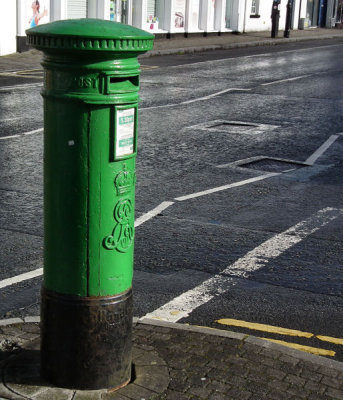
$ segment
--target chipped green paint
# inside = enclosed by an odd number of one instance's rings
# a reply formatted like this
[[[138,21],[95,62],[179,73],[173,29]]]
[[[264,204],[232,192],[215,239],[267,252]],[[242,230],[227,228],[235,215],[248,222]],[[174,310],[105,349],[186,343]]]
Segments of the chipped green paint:
[[[137,147],[137,107],[139,99],[139,64],[136,56],[152,48],[153,35],[132,27],[108,21],[83,19],[59,21],[39,26],[27,31],[28,43],[43,52],[44,86],[42,92],[44,102],[44,287],[57,293],[81,296],[108,296],[122,293],[132,286],[134,244],[135,162]]]

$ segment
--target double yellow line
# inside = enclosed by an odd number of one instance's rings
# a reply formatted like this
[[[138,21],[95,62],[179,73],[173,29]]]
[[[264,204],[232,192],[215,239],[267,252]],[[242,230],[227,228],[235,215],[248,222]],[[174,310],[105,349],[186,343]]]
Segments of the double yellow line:
[[[276,334],[289,336],[307,338],[314,338],[323,341],[338,345],[343,345],[343,339],[328,336],[316,335],[312,333],[269,325],[256,323],[252,323],[240,320],[232,319],[222,319],[215,321],[218,323],[223,325],[240,327],[252,330],[261,331]],[[301,345],[280,340],[265,338],[260,338],[262,339],[281,344],[285,346],[308,352],[313,354],[325,356],[329,356],[334,357],[337,353],[334,351],[308,346]]]

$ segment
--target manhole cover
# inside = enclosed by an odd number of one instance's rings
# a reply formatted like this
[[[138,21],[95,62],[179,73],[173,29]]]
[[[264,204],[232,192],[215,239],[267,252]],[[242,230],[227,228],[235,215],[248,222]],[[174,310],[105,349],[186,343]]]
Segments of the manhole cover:
[[[273,130],[279,126],[275,126],[277,125],[261,124],[241,121],[221,120],[215,120],[199,124],[188,127],[187,129],[192,129],[213,132],[218,132],[234,134],[252,134],[254,135]]]
[[[215,125],[208,126],[208,129],[214,131],[219,131],[231,133],[246,133],[251,132],[260,126],[256,124],[241,123],[239,122],[227,122],[223,122],[214,124]]]
[[[269,172],[284,172],[301,168],[307,166],[306,164],[295,162],[297,161],[286,160],[271,158],[263,158],[261,159],[241,164],[238,166],[245,168]]]

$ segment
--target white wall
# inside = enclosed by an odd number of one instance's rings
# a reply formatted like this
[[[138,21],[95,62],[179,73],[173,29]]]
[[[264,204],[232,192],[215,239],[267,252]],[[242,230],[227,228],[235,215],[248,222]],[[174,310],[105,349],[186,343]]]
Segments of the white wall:
[[[246,4],[248,0],[239,0],[238,8],[238,12],[237,19],[238,20],[237,29],[238,32],[243,32],[245,31],[246,23],[246,14],[245,12],[246,8]]]
[[[154,32],[168,32],[172,33],[183,32],[223,32],[227,30],[225,25],[226,0],[157,0],[156,15],[158,18],[158,25]],[[150,30],[146,22],[146,18],[147,0],[138,0],[134,2],[133,13],[133,25],[142,29]],[[240,0],[233,0],[232,21],[232,27],[229,29],[237,32],[239,23],[238,10],[239,10]],[[184,26],[176,26],[176,22],[177,18],[176,13],[184,15]],[[88,0],[92,2],[97,0]]]
[[[187,0],[186,7],[186,21],[185,26],[186,32],[200,32],[199,24],[201,1],[199,0]]]
[[[300,8],[301,4],[301,0],[295,0],[294,12],[293,21],[293,29],[298,29],[299,23],[299,18],[301,18]]]
[[[266,1],[260,0],[259,11],[260,18],[250,18],[251,12],[251,7],[252,1],[248,0],[246,3],[246,11],[245,22],[246,20],[245,32],[254,31],[263,31],[271,29],[271,17],[272,1]],[[280,11],[282,8],[282,1],[281,3]],[[280,24],[282,19],[280,18]]]
[[[209,32],[226,31],[225,18],[226,0],[158,0],[156,13],[159,21],[153,31],[160,32]],[[0,25],[0,55],[14,53],[17,48],[17,38],[25,39],[25,30],[29,28],[29,20],[32,15],[31,0],[0,0],[0,15],[4,16]],[[251,4],[252,0],[232,0],[232,12],[230,20],[230,30],[241,32],[264,31],[271,31],[271,12],[272,0],[260,0],[259,11],[260,18],[250,18]],[[40,0],[41,8],[47,9],[48,13],[39,23],[43,23],[67,18],[67,0]],[[146,14],[147,0],[128,0],[133,19],[128,22],[138,27],[149,30],[147,27]],[[88,18],[110,19],[110,0],[88,0]],[[295,0],[293,23],[293,29],[298,29],[300,17],[305,19],[307,0]],[[279,29],[283,30],[285,25],[287,0],[281,0],[280,11]],[[184,26],[176,26],[176,12],[184,14]],[[329,14],[333,13],[333,4],[336,0],[328,0],[328,10]],[[212,8],[215,3],[215,9]]]
[[[243,25],[243,31],[247,32],[260,31],[266,31],[271,30],[271,17],[272,1],[260,0],[259,12],[260,18],[250,18],[251,5],[252,1],[250,0],[241,0],[241,3],[246,3],[246,7],[244,20]],[[285,26],[287,7],[288,0],[281,0],[280,9],[279,30],[284,30]],[[302,0],[295,0],[294,17],[294,29],[298,29],[299,12],[299,8]],[[306,0],[303,0],[303,3],[306,4]]]
[[[0,0],[0,15],[2,16],[1,20],[0,29],[0,56],[10,54],[16,52],[16,28],[17,12],[16,1],[12,0],[13,1],[5,0]]]
[[[167,16],[170,11],[169,17],[170,15],[169,24],[169,29],[167,29],[171,32],[185,32],[186,18],[186,0],[170,0],[168,1],[170,8],[166,6],[165,4]]]
[[[67,10],[66,12],[67,7],[66,0],[51,0],[50,14],[51,16],[50,17],[51,21],[61,20],[66,19],[67,14]]]
[[[200,28],[206,32],[210,32],[215,30],[216,10],[216,6],[215,8],[216,3],[211,0],[202,0],[201,5],[202,9],[201,10],[200,21],[200,25],[199,23]]]
[[[215,30],[222,31],[226,30],[225,29],[225,15],[226,1],[224,0],[216,0],[215,5],[215,19],[214,26]]]

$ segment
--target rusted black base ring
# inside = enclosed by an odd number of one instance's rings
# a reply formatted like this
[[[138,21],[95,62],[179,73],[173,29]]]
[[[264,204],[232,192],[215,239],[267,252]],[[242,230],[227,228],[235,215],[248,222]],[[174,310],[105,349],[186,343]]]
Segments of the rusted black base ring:
[[[57,386],[75,389],[89,389],[120,388],[129,382],[131,378],[132,324],[132,290],[111,297],[82,297],[59,294],[48,290],[43,287],[42,292],[41,317],[41,376]]]

